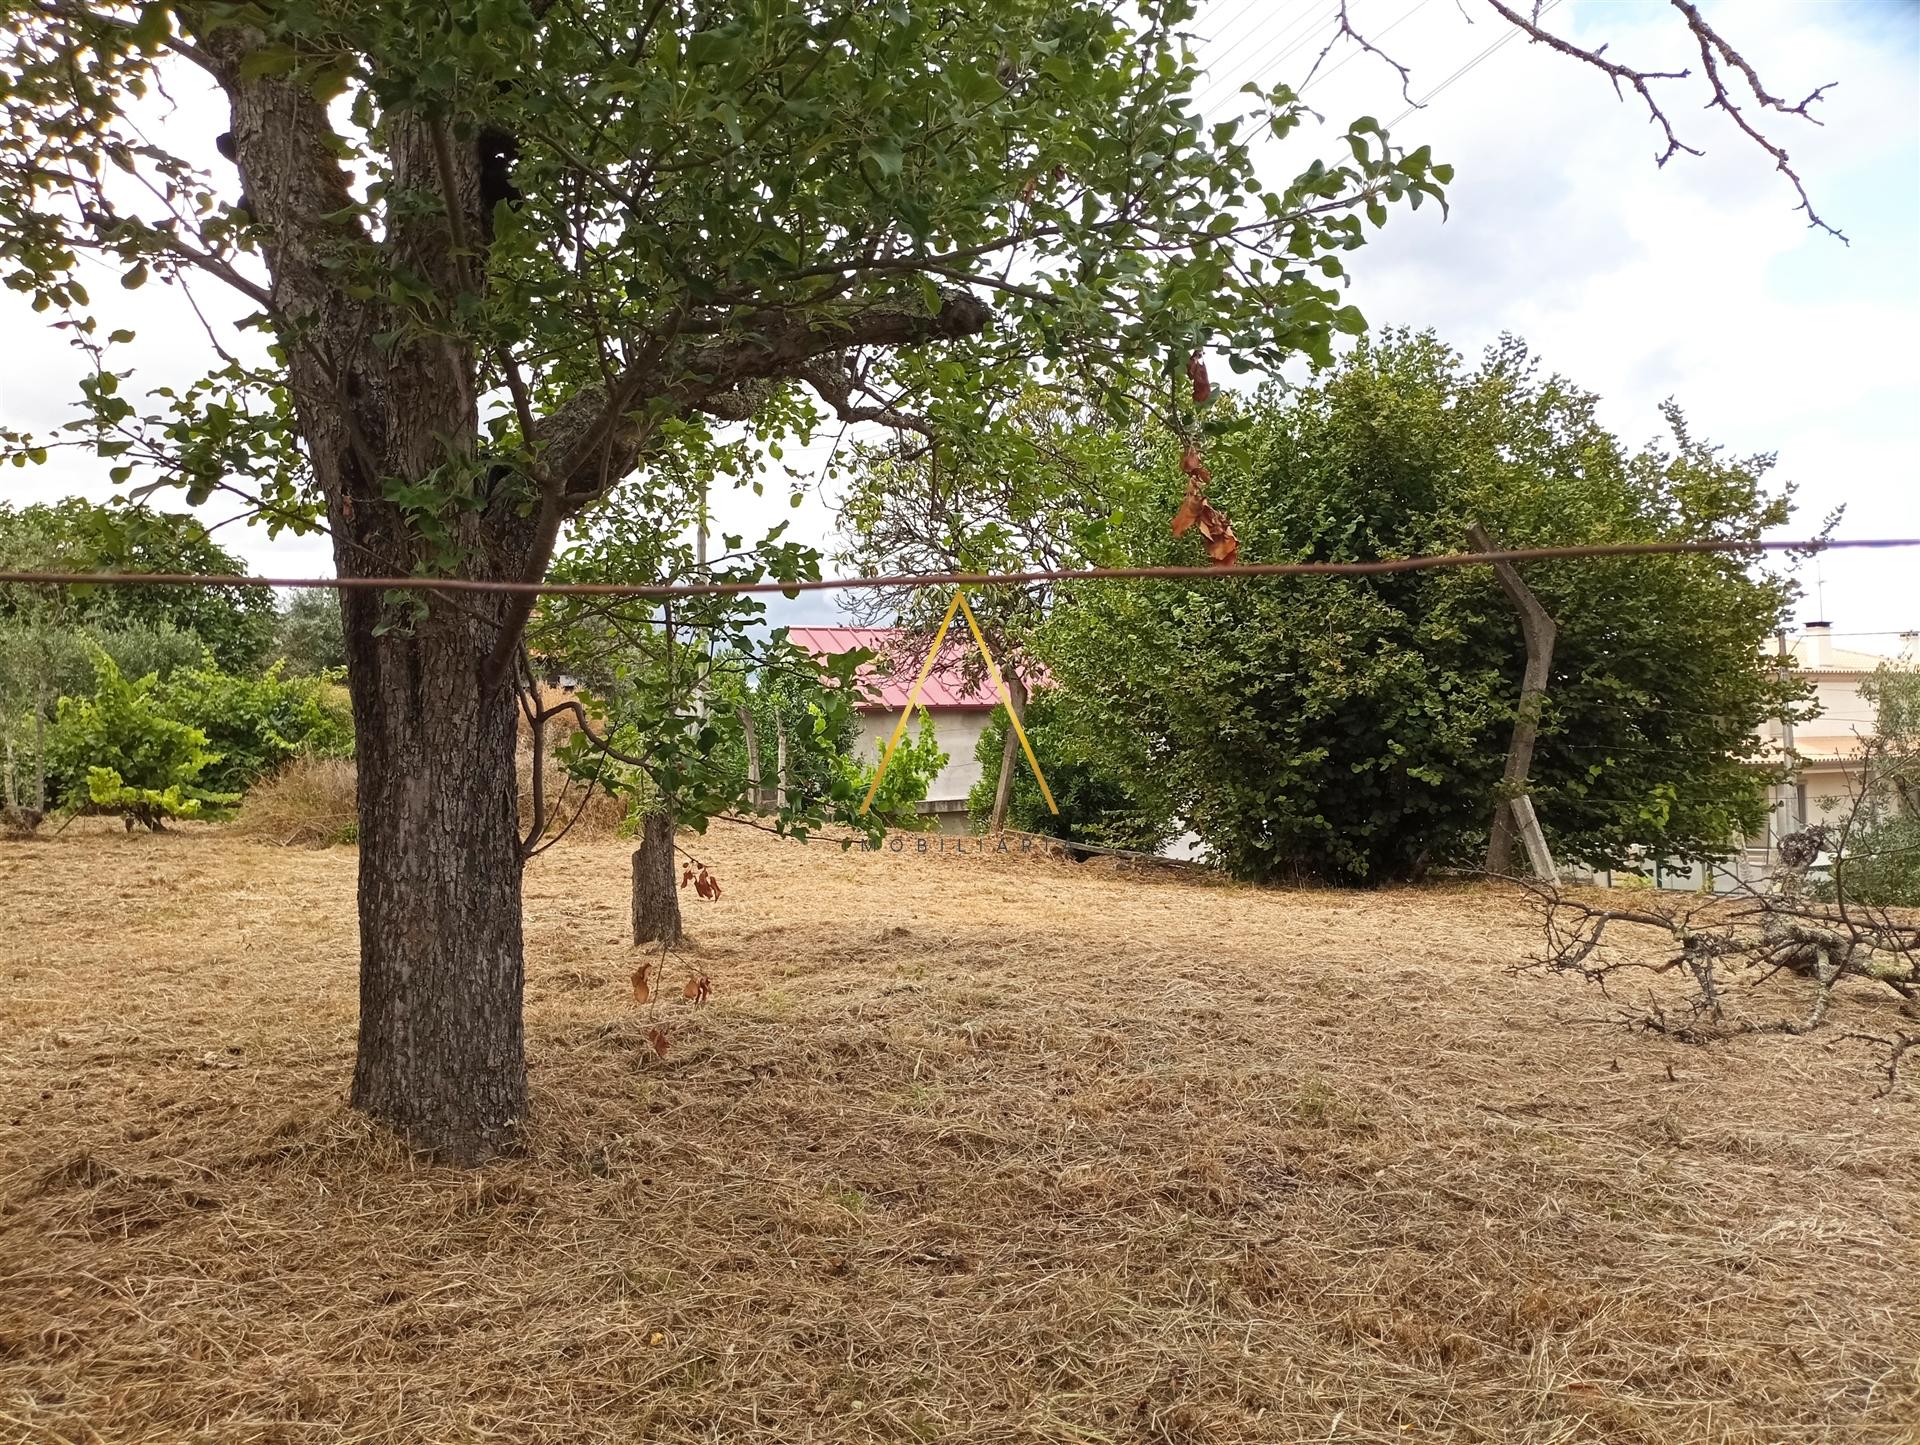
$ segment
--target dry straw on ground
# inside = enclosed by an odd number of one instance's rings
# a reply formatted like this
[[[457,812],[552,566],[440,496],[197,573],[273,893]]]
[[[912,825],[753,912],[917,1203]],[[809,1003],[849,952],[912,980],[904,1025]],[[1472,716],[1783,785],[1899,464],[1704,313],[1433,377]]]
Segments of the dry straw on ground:
[[[349,760],[300,757],[248,791],[231,826],[237,836],[285,846],[329,847],[353,841],[357,826],[355,764]],[[589,790],[576,783],[550,762],[543,770],[542,786],[547,802],[545,838],[567,837],[575,841],[605,840],[618,835],[626,818],[627,802],[597,786]],[[523,828],[532,820],[532,749],[524,745],[516,762],[519,812]]]
[[[722,901],[686,903],[698,950],[669,964],[665,1004],[630,1003],[623,846],[563,844],[528,875],[529,1035],[537,1104],[522,1157],[475,1175],[425,1165],[342,1107],[355,1014],[352,851],[279,849],[202,827],[150,838],[83,821],[56,841],[0,845],[0,926],[7,940],[0,1107],[0,1436],[32,1440],[947,1441],[1897,1442],[1920,1417],[1919,1107],[1911,1092],[1876,1101],[1871,1061],[1839,1037],[1752,1036],[1707,1049],[1606,1026],[1606,1004],[1572,983],[1507,975],[1531,943],[1525,912],[1491,891],[1263,892],[1030,858],[808,848],[740,832],[692,842],[726,883]],[[696,1012],[676,986],[694,967],[712,974],[714,1004]]]

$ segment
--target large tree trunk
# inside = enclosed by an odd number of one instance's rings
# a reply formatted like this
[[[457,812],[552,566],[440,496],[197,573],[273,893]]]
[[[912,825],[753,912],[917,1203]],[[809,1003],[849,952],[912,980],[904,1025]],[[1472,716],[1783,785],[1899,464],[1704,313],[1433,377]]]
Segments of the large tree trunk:
[[[1009,671],[1005,679],[1012,711],[1005,733],[999,774],[997,778],[988,831],[996,834],[1004,829],[1009,808],[1017,755],[1018,741],[1013,721],[1017,716],[1023,724],[1027,697],[1025,685],[1017,675]]]
[[[352,590],[341,603],[358,754],[360,1029],[351,1101],[449,1162],[479,1163],[511,1144],[525,1111],[520,855],[514,765],[516,717],[513,687],[485,665],[497,650],[509,653],[526,606],[493,594],[417,594],[390,602],[373,590]],[[329,147],[323,106],[300,81],[269,77],[228,86],[241,180],[265,223],[263,243],[303,440],[326,505],[337,571],[343,578],[438,572],[493,580],[538,577],[552,544],[550,511],[531,506],[531,479],[477,457],[479,368],[472,346],[398,319],[379,301],[358,300],[339,285],[339,258],[370,242],[351,215],[351,186]],[[459,258],[458,235],[480,235],[477,149],[453,145],[441,164],[445,134],[429,114],[397,108],[385,117],[390,172],[384,248],[394,266],[411,270],[448,297],[475,288],[482,276]],[[461,502],[429,527],[390,495],[391,483],[437,480]],[[236,74],[253,39],[243,27],[223,26],[203,36],[223,66]]]
[[[521,879],[515,776],[516,712],[509,688],[479,688],[480,632],[456,614],[429,616],[414,637],[349,628],[349,675],[357,726],[361,1015],[352,1104],[397,1127],[410,1141],[452,1162],[479,1163],[511,1144],[525,1109]],[[356,595],[354,611],[372,610],[373,598]]]
[[[674,877],[675,824],[671,813],[663,810],[645,816],[640,846],[632,856],[632,924],[634,944],[659,943],[677,945],[683,940],[682,919]]]

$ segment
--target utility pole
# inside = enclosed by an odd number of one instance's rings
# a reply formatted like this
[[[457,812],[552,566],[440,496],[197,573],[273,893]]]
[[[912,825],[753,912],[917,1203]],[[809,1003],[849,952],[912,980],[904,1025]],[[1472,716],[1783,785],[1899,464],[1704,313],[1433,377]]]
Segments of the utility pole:
[[[1527,653],[1520,699],[1502,781],[1500,796],[1495,805],[1485,863],[1487,872],[1502,876],[1510,870],[1513,840],[1516,832],[1524,843],[1533,872],[1543,880],[1554,881],[1558,876],[1527,788],[1547,687],[1557,630],[1552,619],[1512,563],[1496,562],[1493,569],[1519,616]],[[1480,553],[1501,550],[1484,527],[1475,522],[1467,529],[1471,545]]]

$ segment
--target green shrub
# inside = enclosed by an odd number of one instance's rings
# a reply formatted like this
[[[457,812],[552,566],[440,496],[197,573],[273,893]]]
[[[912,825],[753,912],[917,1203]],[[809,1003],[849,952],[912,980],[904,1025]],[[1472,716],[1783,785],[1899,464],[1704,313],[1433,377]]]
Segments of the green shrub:
[[[1028,702],[1023,725],[1060,812],[1050,812],[1032,770],[1016,741],[1014,781],[1008,807],[1007,826],[1046,836],[1151,852],[1158,850],[1175,832],[1170,815],[1143,805],[1092,756],[1076,745],[1076,737],[1064,720],[1055,688],[1035,690]],[[975,750],[983,774],[968,796],[969,819],[978,832],[989,824],[1008,729],[1006,707],[996,706]]]
[[[1878,907],[1920,907],[1920,669],[1908,663],[1886,663],[1860,686],[1860,696],[1875,708],[1875,731],[1861,750],[1859,795],[1836,821],[1838,857],[1831,876],[1813,884],[1814,896],[1831,899],[1843,893],[1847,901]]]
[[[285,677],[280,663],[258,678],[241,677],[204,667],[175,673],[157,693],[166,715],[200,730],[220,760],[208,770],[206,785],[224,791],[243,792],[299,755],[333,758],[352,756],[353,738],[350,717],[337,701],[337,691],[319,677]]]
[[[160,818],[209,816],[224,810],[238,795],[207,786],[202,775],[219,760],[201,730],[168,715],[161,704],[156,678],[127,679],[103,652],[96,659],[96,686],[92,697],[61,697],[45,743],[50,790],[58,805],[66,809],[122,813],[129,821],[158,827]]]
[[[237,800],[237,794],[214,794],[173,783],[162,789],[127,785],[115,769],[95,767],[88,769],[88,787],[90,802],[99,811],[121,813],[130,827],[139,822],[158,832],[164,818],[200,818],[211,808],[218,809]]]
[[[277,614],[275,647],[288,672],[294,676],[322,674],[344,668],[346,659],[340,599],[329,590],[295,591],[284,609]]]
[[[920,830],[936,827],[934,819],[918,812],[917,805],[926,798],[931,782],[950,757],[939,747],[931,717],[922,711],[917,732],[903,737],[884,773],[869,812],[893,829]],[[884,753],[883,747],[871,764],[863,763],[857,756],[844,755],[840,762],[856,797],[864,798]]]

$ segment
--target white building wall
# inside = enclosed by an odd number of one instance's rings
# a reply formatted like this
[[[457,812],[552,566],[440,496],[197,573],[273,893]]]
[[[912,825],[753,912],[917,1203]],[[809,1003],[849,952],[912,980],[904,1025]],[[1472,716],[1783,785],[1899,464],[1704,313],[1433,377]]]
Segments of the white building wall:
[[[963,812],[968,794],[984,773],[976,757],[976,748],[992,713],[988,708],[939,708],[928,710],[939,745],[948,755],[948,761],[929,785],[927,802],[945,809],[957,805]],[[863,762],[870,763],[878,759],[900,718],[899,710],[862,713],[860,737],[857,744]],[[918,716],[910,725],[910,733],[918,730]]]
[[[1821,714],[1811,721],[1800,725],[1800,732],[1822,736],[1850,736],[1856,733],[1864,737],[1872,734],[1878,724],[1874,707],[1860,692],[1860,683],[1866,679],[1862,676],[1816,680],[1815,690]]]

